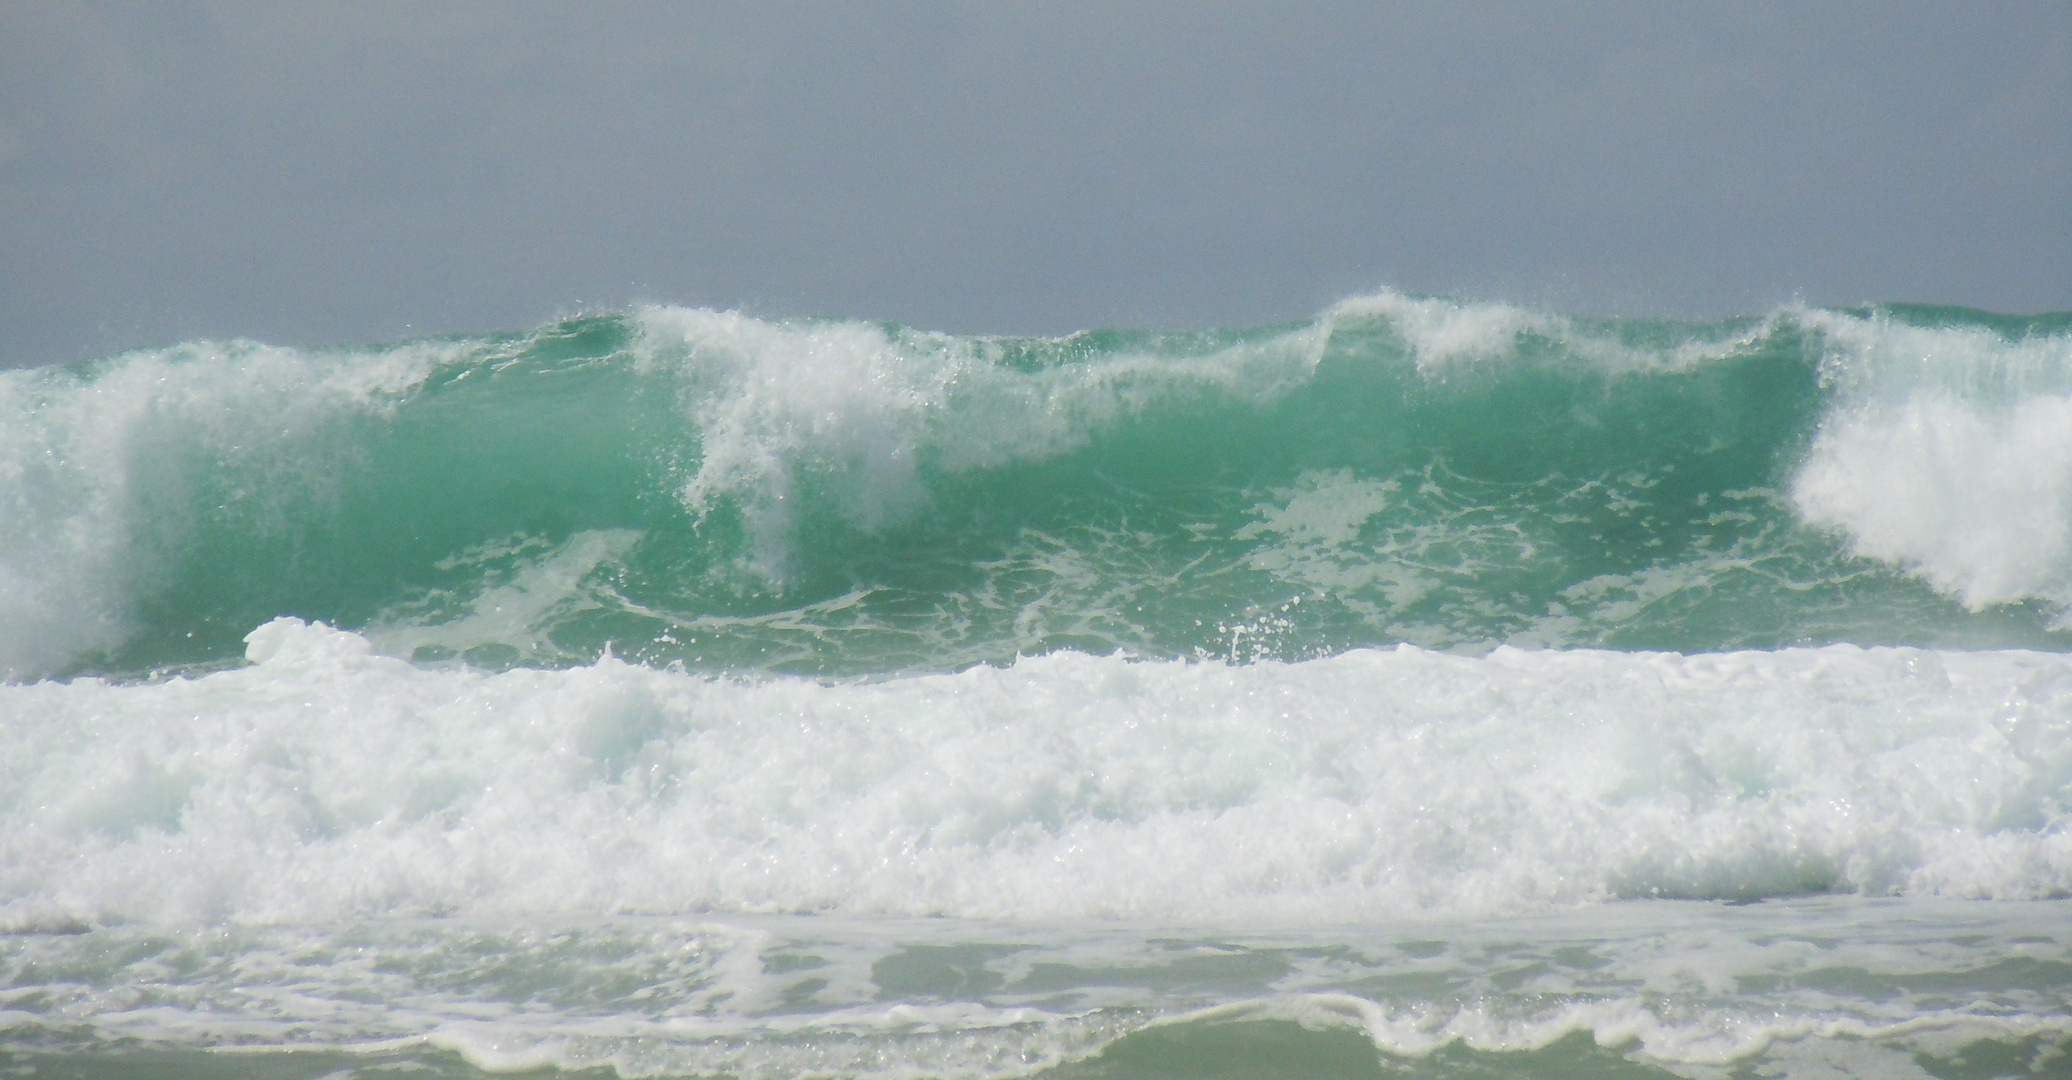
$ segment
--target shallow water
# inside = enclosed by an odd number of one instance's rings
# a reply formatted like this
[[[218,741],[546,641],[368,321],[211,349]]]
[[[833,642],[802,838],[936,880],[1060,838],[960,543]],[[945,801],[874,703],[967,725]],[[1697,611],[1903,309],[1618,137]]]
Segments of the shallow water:
[[[1364,926],[1215,932],[1122,925],[807,917],[536,920],[367,920],[331,926],[184,930],[105,927],[82,932],[13,934],[5,942],[11,1065],[35,1064],[38,1075],[326,1076],[432,1070],[434,1075],[608,1067],[620,1075],[849,1076],[1815,1076],[2060,1075],[2072,1044],[2072,924],[2062,903],[1964,902],[1817,897],[1744,904],[1637,900],[1505,920],[1416,919]]]

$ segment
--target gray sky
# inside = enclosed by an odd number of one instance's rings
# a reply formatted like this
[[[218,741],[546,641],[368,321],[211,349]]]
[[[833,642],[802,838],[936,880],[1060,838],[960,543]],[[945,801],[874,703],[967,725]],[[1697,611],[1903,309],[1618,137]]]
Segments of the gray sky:
[[[1694,314],[1757,311],[1777,301],[1931,300],[2020,312],[2072,308],[2072,4],[1033,4],[1029,5],[101,4],[0,0],[0,366],[59,361],[206,335],[305,344],[386,340],[414,333],[530,327],[557,315],[653,300],[793,314],[879,317],[952,331],[1057,332],[1097,325],[1200,326],[1304,317],[1338,297],[1384,285],[1604,312]]]

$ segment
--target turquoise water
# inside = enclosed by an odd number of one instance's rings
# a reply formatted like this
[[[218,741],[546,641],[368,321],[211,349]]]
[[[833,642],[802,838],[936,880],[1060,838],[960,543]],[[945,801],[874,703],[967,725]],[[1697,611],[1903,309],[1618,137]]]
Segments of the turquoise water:
[[[343,353],[204,343],[8,377],[15,518],[6,554],[31,603],[77,592],[68,650],[28,623],[0,657],[17,676],[168,669],[238,659],[249,629],[281,613],[369,631],[391,651],[489,666],[587,663],[602,653],[705,671],[846,675],[946,670],[1066,649],[1154,658],[1303,659],[1376,644],[1709,650],[1825,643],[2062,648],[2063,551],[1958,551],[1965,478],[1916,442],[1920,469],[1886,501],[1918,519],[1884,523],[1864,481],[1830,492],[1818,484],[1940,403],[1983,430],[2072,388],[2067,316],[2012,319],[1953,309],[1794,311],[1724,323],[1592,322],[1389,297],[1345,304],[1310,324],[1185,334],[1094,332],[1057,340],[949,338],[877,323],[763,323],[734,315],[667,309],[579,319],[530,332]],[[55,542],[85,549],[51,581],[35,569]],[[1893,558],[1863,558],[1880,528],[1904,536]],[[2018,518],[2020,491],[1982,512]],[[1993,451],[1986,434],[1945,457]]]
[[[653,307],[511,332],[345,349],[202,341],[0,377],[0,1074],[42,1076],[357,1076],[539,1071],[622,1076],[1061,1077],[1381,1076],[1986,1077],[2072,1074],[2072,314],[2013,317],[1938,307],[1799,308],[1710,323],[1608,319],[1382,292],[1288,325],[1179,332],[1093,331],[1057,339],[958,337],[891,325]]]

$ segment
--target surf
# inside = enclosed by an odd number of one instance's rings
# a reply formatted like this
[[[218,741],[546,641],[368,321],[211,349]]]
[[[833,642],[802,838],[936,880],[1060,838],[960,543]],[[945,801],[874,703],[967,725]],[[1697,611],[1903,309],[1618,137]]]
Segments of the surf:
[[[1009,1078],[1291,1074],[2002,1075],[2055,1069],[2068,1048],[2072,773],[2072,318],[1895,305],[1694,322],[1612,319],[1385,291],[1277,326],[1012,338],[658,306],[509,331],[343,349],[199,341],[0,377],[0,1064],[61,1072],[566,1074]]]
[[[1198,332],[1099,331],[1048,339],[946,336],[885,323],[789,320],[666,306],[575,319],[523,332],[328,350],[203,341],[76,366],[0,374],[0,499],[0,666],[10,679],[204,669],[239,662],[245,633],[283,614],[349,628],[399,657],[493,668],[581,665],[604,655],[701,670],[846,676],[947,670],[1067,650],[1154,658],[1305,659],[1400,643],[1483,652],[1498,645],[1708,651],[1849,642],[1943,648],[2062,648],[2071,577],[2072,319],[1897,306],[1841,311],[1797,307],[1714,324],[1577,318],[1507,306],[1382,294],[1344,301],[1306,323]]]

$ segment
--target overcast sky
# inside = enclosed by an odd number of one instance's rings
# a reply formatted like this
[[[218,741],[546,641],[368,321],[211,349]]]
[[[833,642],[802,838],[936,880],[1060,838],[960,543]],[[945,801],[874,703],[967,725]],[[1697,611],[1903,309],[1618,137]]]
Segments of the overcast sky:
[[[1198,326],[1302,318],[1341,296],[1385,286],[1616,313],[1710,314],[1757,311],[1779,301],[1927,300],[2022,312],[2072,308],[2072,4],[1170,4],[100,4],[0,0],[0,364],[49,363],[206,335],[308,344],[388,340],[415,333],[530,327],[555,316],[649,300],[745,309],[761,315],[869,316],[953,331],[1059,332],[1096,325]]]

